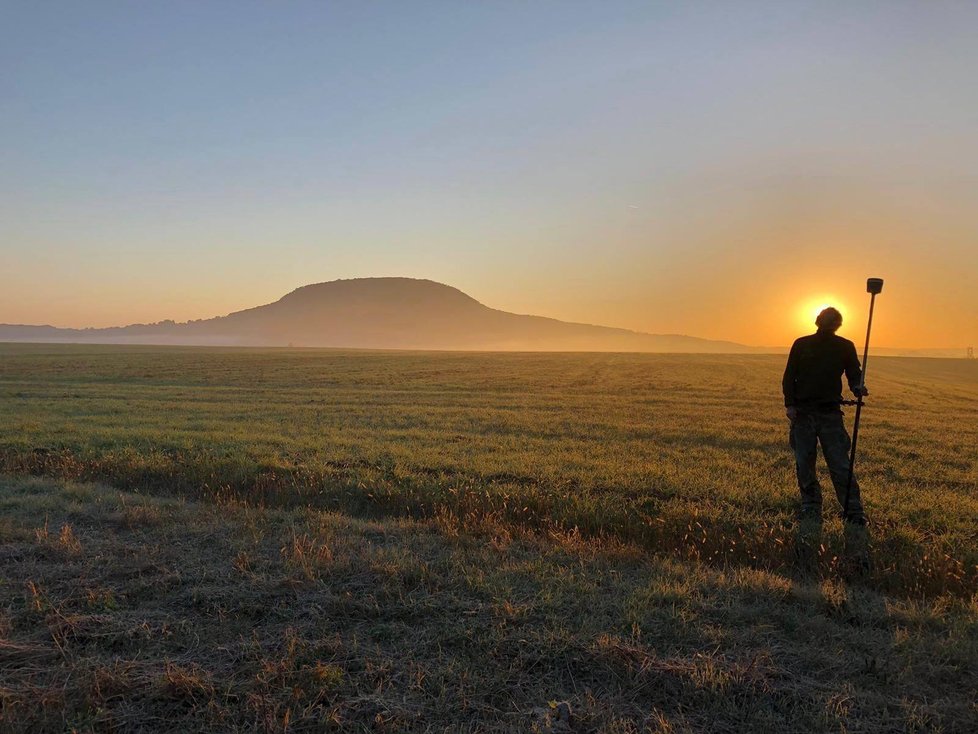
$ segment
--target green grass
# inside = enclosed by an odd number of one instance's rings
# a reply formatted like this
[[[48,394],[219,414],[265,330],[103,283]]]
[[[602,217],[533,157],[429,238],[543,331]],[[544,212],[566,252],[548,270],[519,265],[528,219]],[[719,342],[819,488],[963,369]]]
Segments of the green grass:
[[[978,725],[978,361],[873,359],[859,466],[872,530],[844,532],[838,520],[799,525],[794,519],[797,497],[779,392],[782,358],[769,356],[453,354],[28,345],[0,345],[0,731],[588,731],[971,732]],[[549,703],[570,701],[570,729]]]
[[[735,566],[722,569],[655,556],[634,545],[567,532],[537,533],[493,524],[460,528],[451,518],[366,520],[311,509],[273,509],[137,495],[96,485],[0,478],[0,728],[4,731],[309,731],[768,732],[973,731],[978,717],[978,606],[973,599],[900,600],[836,579],[801,579]],[[570,702],[569,728],[558,721],[553,701]]]
[[[796,558],[794,513],[797,497],[778,386],[783,360],[776,356],[455,354],[32,345],[0,345],[0,472],[42,474],[75,481],[103,481],[120,488],[195,498],[233,498],[268,507],[318,507],[366,517],[431,517],[443,513],[530,528],[577,529],[588,537],[610,536],[671,557],[790,573]],[[870,363],[871,402],[865,413],[859,469],[873,523],[871,587],[891,594],[972,596],[978,587],[978,361],[875,358]],[[846,545],[837,524],[829,523],[819,542],[817,565],[827,575],[835,574]]]

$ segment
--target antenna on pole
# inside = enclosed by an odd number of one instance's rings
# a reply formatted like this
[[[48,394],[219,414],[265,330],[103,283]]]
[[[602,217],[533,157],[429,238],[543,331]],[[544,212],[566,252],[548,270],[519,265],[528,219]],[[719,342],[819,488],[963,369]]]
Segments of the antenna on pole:
[[[855,460],[861,409],[864,403],[862,389],[857,397],[850,451],[848,477],[843,508],[843,519],[849,519],[849,507]],[[865,378],[867,367],[869,346],[875,300],[876,296],[882,292],[883,286],[883,280],[879,278],[868,278],[867,283],[867,292],[871,295],[865,345],[861,370],[860,388],[865,388]]]

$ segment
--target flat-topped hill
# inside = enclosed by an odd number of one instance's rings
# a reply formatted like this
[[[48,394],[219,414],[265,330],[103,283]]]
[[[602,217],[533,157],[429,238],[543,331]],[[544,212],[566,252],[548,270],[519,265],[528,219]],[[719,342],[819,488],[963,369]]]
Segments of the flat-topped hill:
[[[507,312],[487,307],[454,287],[428,280],[392,277],[339,280],[300,287],[275,302],[210,319],[183,323],[169,321],[101,329],[60,329],[49,326],[0,325],[0,341],[68,341],[75,342],[276,346],[299,346],[398,349],[559,351],[718,352],[746,352],[750,348],[730,342],[708,340],[682,335],[658,335]]]

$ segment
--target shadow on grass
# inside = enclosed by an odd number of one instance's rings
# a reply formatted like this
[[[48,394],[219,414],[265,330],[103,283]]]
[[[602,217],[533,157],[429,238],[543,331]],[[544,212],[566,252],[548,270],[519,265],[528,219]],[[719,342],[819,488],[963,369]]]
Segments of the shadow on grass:
[[[948,594],[967,599],[978,593],[978,568],[974,550],[922,546],[900,528],[879,526],[874,551],[883,562],[853,570],[852,559],[860,556],[853,541],[844,534],[819,535],[817,545],[800,538],[801,529],[787,512],[773,518],[738,516],[719,503],[706,506],[677,497],[650,507],[646,497],[597,497],[566,486],[516,478],[469,475],[454,469],[417,471],[391,463],[359,461],[325,462],[318,466],[267,466],[222,453],[138,452],[131,448],[99,454],[77,454],[68,449],[25,450],[0,447],[0,471],[60,478],[71,481],[103,481],[121,489],[270,508],[315,508],[340,511],[362,518],[405,517],[420,519],[447,516],[469,531],[499,526],[539,530],[574,530],[594,539],[607,537],[637,544],[653,553],[702,563],[718,568],[741,566],[793,575],[799,572],[853,578],[884,593],[908,597],[933,597]]]
[[[0,586],[0,727],[5,731],[147,729],[164,725],[172,730],[533,731],[535,712],[557,699],[571,702],[574,731],[822,731],[965,730],[975,711],[970,694],[978,681],[973,613],[964,604],[889,602],[871,590],[834,581],[797,582],[746,568],[717,569],[650,557],[620,543],[584,538],[580,533],[518,534],[488,538],[460,534],[447,519],[362,521],[331,513],[186,503],[131,495],[89,485],[61,487],[42,480],[0,480],[9,531],[0,541],[8,582]]]

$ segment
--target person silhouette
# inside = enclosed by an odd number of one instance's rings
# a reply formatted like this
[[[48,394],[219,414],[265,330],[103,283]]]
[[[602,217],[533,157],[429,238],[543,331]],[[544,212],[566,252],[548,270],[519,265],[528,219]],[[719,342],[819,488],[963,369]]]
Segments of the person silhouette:
[[[852,342],[835,334],[843,323],[842,313],[830,306],[820,312],[815,321],[817,332],[798,338],[792,345],[783,376],[782,385],[786,415],[790,423],[789,442],[795,457],[798,484],[801,495],[801,518],[806,519],[821,518],[822,494],[816,471],[817,447],[820,443],[842,513],[843,521],[865,527],[866,518],[861,501],[858,482],[853,475],[848,511],[844,510],[849,472],[850,437],[846,429],[841,408],[843,373],[853,394],[859,397],[868,395],[868,390],[860,385],[862,373],[855,346]]]

